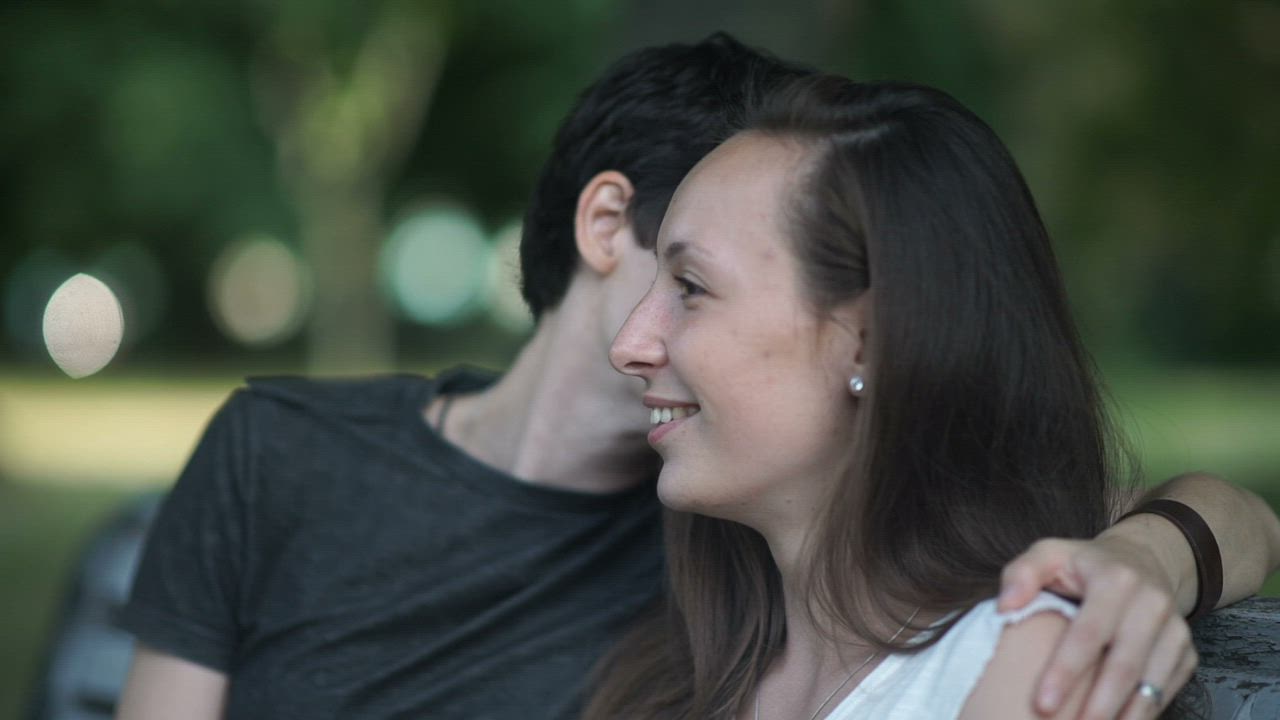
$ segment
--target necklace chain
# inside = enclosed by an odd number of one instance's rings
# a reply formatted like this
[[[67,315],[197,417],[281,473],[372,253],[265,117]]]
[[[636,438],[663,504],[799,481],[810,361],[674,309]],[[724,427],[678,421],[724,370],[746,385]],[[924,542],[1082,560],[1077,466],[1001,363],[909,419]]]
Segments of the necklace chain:
[[[810,717],[809,720],[816,720],[827,705],[855,676],[873,660],[879,656],[881,652],[877,651],[869,655],[866,659],[856,666],[840,684],[827,696]],[[919,605],[901,626],[895,632],[889,639],[888,643],[894,642],[914,619],[920,610]],[[760,692],[757,688],[754,707],[754,720],[760,720]]]

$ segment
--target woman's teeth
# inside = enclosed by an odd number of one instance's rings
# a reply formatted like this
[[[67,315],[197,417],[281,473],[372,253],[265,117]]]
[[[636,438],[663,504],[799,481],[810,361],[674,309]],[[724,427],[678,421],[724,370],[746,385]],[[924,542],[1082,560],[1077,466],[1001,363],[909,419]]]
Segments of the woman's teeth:
[[[687,406],[683,407],[679,407],[651,408],[651,424],[658,425],[697,414],[700,408],[697,406]]]

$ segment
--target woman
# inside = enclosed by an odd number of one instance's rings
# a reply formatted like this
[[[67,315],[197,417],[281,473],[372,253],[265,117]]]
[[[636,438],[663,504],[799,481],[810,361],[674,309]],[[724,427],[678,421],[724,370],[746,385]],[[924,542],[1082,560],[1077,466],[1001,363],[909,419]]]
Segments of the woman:
[[[905,84],[856,84],[833,76],[805,79],[777,97],[742,131],[701,162],[680,186],[659,234],[657,279],[614,342],[610,358],[619,371],[644,378],[655,426],[648,439],[665,459],[657,490],[667,507],[671,609],[614,651],[587,715],[602,718],[1029,718],[1033,683],[1075,608],[1052,595],[1042,595],[1018,616],[995,611],[1001,567],[1041,536],[1092,537],[1108,523],[1117,468],[1091,365],[1077,336],[1049,241],[1029,192],[1006,149],[984,123],[943,92]],[[1178,664],[1187,638],[1163,635],[1152,656]],[[1153,717],[1161,698],[1135,697],[1124,717]],[[1054,717],[1077,717],[1083,697],[1078,689]],[[1165,670],[1185,680],[1191,666]]]

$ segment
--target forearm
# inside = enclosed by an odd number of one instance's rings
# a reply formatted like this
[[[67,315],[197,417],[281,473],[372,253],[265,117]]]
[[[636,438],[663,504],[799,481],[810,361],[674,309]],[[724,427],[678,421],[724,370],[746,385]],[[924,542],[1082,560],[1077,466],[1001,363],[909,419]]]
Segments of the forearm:
[[[1138,502],[1159,498],[1175,500],[1189,506],[1201,516],[1214,534],[1221,552],[1223,564],[1223,588],[1219,606],[1237,601],[1257,592],[1268,575],[1280,566],[1280,520],[1267,504],[1254,493],[1204,473],[1187,473],[1165,482],[1138,498]],[[1103,536],[1142,546],[1153,554],[1167,573],[1179,610],[1184,614],[1190,613],[1196,603],[1198,584],[1194,557],[1186,540],[1176,526],[1162,517],[1144,513],[1127,518],[1106,531]]]
[[[116,720],[165,720],[176,717],[192,720],[219,720],[223,717],[228,683],[226,675],[183,659],[139,644],[115,715]]]

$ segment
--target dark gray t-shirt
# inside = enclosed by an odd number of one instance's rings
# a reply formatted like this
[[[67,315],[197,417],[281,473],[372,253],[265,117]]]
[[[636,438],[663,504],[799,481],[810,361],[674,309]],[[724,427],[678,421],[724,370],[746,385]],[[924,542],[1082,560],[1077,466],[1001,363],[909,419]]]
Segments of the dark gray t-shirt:
[[[661,575],[659,510],[651,484],[621,494],[593,495],[530,486],[478,462],[445,441],[426,425],[420,413],[438,390],[455,393],[476,391],[490,379],[459,370],[436,381],[406,376],[344,382],[277,379],[250,381],[215,416],[154,524],[122,623],[145,644],[229,674],[228,718],[460,718],[570,718],[577,712],[588,672],[603,650],[655,595]]]

